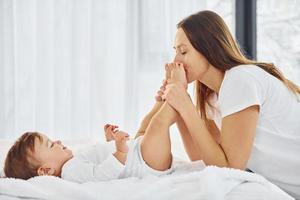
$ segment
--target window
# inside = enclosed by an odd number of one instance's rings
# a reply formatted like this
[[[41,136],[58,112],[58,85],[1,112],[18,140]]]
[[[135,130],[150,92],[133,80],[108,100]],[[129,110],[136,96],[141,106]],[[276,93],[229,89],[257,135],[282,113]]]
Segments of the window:
[[[300,83],[300,41],[299,37],[300,33],[300,14],[299,10],[300,0],[288,0],[284,1],[278,0],[258,0],[257,3],[257,59],[260,61],[272,62],[284,72],[285,76],[299,85]]]

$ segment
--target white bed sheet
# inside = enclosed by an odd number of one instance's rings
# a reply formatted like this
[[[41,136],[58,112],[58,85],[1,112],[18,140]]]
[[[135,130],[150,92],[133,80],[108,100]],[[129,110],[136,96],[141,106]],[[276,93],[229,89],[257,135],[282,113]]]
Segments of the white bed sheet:
[[[149,176],[142,179],[134,178],[119,179],[103,182],[89,182],[81,184],[70,182],[56,177],[48,176],[43,176],[32,178],[27,181],[18,179],[12,179],[4,178],[0,180],[0,199],[38,199],[55,200],[59,199],[86,200],[141,200],[167,200],[171,199],[200,200],[220,200],[218,199],[235,200],[241,199],[248,200],[268,199],[277,200],[291,200],[292,198],[277,187],[259,175],[242,171],[225,168],[211,167],[204,167],[200,161],[195,163],[183,163],[178,166],[174,174],[161,177]]]
[[[10,200],[23,199],[70,199],[74,200],[78,199],[91,200],[97,199],[108,200],[136,200],[141,199],[146,200],[173,199],[198,200],[205,199],[212,200],[216,199],[237,200],[252,200],[256,199],[289,200],[293,198],[288,195],[273,184],[258,175],[238,170],[227,169],[214,167],[208,167],[204,168],[203,163],[199,162],[195,163],[190,163],[182,162],[177,165],[177,169],[175,173],[171,175],[159,178],[152,176],[147,177],[143,179],[132,178],[115,180],[104,182],[93,182],[81,184],[66,181],[56,177],[36,177],[27,181],[16,179],[0,179],[0,199]],[[82,139],[68,142],[65,143],[76,151],[85,146],[95,143],[95,139]],[[12,141],[2,141],[0,143],[0,152],[2,164],[5,155]]]

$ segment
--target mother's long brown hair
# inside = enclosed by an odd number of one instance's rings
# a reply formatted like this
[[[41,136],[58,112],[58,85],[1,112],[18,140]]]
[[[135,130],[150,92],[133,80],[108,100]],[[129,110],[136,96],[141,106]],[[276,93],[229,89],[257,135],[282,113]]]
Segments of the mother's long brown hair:
[[[178,23],[177,28],[182,28],[193,47],[205,57],[211,65],[224,72],[239,65],[248,64],[253,64],[263,69],[280,80],[296,95],[300,94],[300,88],[295,84],[286,78],[274,64],[254,61],[246,58],[244,54],[241,51],[237,43],[232,36],[227,26],[222,18],[217,14],[211,11],[200,11],[184,19]],[[198,81],[197,80],[195,89],[196,95],[196,105],[201,114],[207,125],[206,109],[205,104],[209,105],[208,98],[214,91],[209,88],[205,85]]]

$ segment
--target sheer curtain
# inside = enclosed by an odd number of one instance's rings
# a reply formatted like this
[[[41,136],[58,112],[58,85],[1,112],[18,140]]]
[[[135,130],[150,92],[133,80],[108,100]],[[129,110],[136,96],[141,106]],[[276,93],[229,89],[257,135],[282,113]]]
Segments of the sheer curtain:
[[[173,53],[172,47],[176,29],[176,23],[182,18],[201,9],[214,9],[222,14],[232,25],[232,1],[167,0],[163,1],[157,0],[52,0],[0,0],[0,138],[16,138],[25,131],[42,131],[51,137],[68,138],[93,137],[101,136],[104,123],[114,123],[130,133],[134,134],[142,117],[153,104],[155,92],[158,88],[163,77],[163,63],[172,61]]]

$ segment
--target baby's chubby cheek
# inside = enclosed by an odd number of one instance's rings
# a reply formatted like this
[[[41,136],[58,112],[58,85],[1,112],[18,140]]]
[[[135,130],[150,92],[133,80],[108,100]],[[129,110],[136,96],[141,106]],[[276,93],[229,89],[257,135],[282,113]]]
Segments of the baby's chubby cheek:
[[[70,156],[73,156],[73,152],[72,151],[68,149],[67,151]]]
[[[71,149],[65,148],[64,147],[64,152],[65,152],[68,158],[73,157],[73,153]]]

